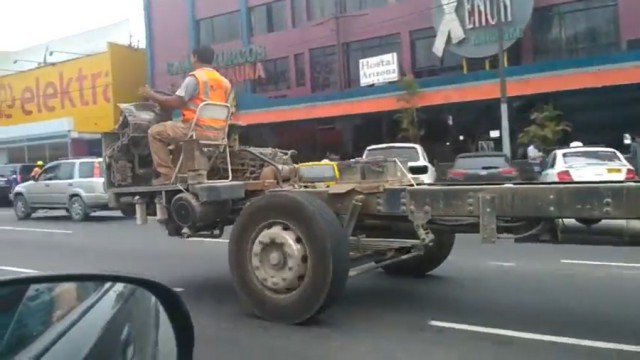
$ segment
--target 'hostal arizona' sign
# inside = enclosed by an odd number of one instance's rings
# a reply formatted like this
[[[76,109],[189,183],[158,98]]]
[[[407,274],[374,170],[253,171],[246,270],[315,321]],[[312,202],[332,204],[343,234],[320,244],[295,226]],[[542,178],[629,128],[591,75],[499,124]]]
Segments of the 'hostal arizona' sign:
[[[437,33],[432,50],[438,57],[442,57],[446,48],[459,55],[469,58],[482,58],[494,55],[500,51],[498,42],[500,25],[502,23],[504,37],[503,48],[506,49],[521,37],[532,15],[534,6],[534,0],[438,0],[432,12],[433,18]]]

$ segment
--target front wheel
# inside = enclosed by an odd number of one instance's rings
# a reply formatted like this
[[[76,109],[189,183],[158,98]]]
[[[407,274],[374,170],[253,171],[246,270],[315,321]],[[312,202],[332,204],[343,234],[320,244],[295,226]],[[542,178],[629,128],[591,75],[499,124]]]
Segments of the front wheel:
[[[229,243],[229,261],[231,274],[242,305],[259,317],[266,320],[290,324],[303,323],[324,311],[341,295],[346,285],[350,265],[348,235],[331,209],[321,200],[305,193],[289,192],[269,193],[249,202],[244,208],[234,224]]]
[[[28,219],[32,216],[32,212],[27,202],[25,197],[22,195],[15,195],[13,201],[14,210],[17,220],[24,220]]]
[[[432,246],[425,246],[423,254],[400,262],[390,264],[383,267],[383,269],[387,274],[395,276],[423,277],[441,266],[449,256],[453,248],[455,240],[455,234],[447,232],[434,232],[435,239]]]

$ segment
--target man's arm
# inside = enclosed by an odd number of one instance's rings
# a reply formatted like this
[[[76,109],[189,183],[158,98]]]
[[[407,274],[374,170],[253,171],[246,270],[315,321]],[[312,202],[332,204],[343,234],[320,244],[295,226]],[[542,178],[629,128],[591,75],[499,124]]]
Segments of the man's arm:
[[[198,84],[197,79],[193,76],[188,76],[174,95],[168,96],[159,94],[149,89],[141,91],[141,94],[151,100],[159,104],[161,107],[171,109],[180,109],[186,106],[187,102],[196,96],[198,91]]]

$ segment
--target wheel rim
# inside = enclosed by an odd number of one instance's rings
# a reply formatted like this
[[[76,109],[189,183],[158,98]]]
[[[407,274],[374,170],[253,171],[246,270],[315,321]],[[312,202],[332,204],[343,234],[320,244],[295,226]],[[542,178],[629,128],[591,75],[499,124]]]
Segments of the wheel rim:
[[[251,264],[255,278],[259,284],[272,293],[285,295],[295,292],[303,284],[308,268],[308,251],[301,236],[294,231],[291,227],[281,223],[273,223],[265,225],[253,243],[251,255]]]
[[[73,199],[71,203],[71,213],[74,218],[78,218],[82,217],[84,210],[82,205],[79,200],[75,199]]]

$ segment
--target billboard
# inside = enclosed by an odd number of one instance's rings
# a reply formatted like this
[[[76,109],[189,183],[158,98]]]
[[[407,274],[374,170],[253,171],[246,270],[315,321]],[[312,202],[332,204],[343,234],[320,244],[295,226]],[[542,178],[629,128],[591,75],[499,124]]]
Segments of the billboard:
[[[503,49],[507,49],[523,36],[524,31],[533,14],[534,0],[440,0],[435,2],[432,15],[437,32],[432,50],[438,57],[442,57],[446,48],[447,49],[465,58],[485,58],[499,53],[499,31],[503,32]]]

